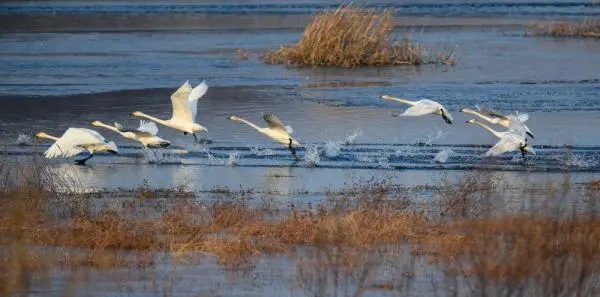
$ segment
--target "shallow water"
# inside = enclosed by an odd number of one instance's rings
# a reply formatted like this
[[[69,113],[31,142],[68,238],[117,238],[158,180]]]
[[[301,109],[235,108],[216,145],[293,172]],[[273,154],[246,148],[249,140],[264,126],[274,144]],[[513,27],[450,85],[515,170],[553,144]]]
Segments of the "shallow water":
[[[136,109],[161,118],[170,118],[170,94],[188,78],[195,84],[205,79],[211,88],[198,104],[198,122],[210,130],[200,136],[211,141],[197,145],[190,137],[161,126],[158,134],[172,142],[172,148],[145,152],[138,145],[104,129],[97,131],[120,146],[120,155],[97,154],[86,166],[72,166],[72,160],[50,160],[50,169],[57,174],[76,174],[87,192],[136,187],[145,183],[157,188],[183,185],[189,190],[209,192],[216,188],[248,189],[274,194],[281,200],[298,198],[304,202],[322,198],[325,191],[346,188],[357,180],[389,179],[395,184],[412,187],[434,184],[446,179],[456,182],[461,175],[474,169],[490,169],[494,177],[503,179],[517,191],[504,193],[505,209],[525,204],[518,188],[561,183],[580,183],[600,176],[600,42],[587,39],[560,39],[524,37],[524,26],[543,19],[581,18],[600,15],[599,7],[588,1],[425,1],[369,2],[372,6],[392,5],[397,11],[398,35],[410,33],[412,37],[438,50],[451,49],[457,54],[457,66],[385,67],[349,69],[295,68],[264,64],[257,58],[263,50],[296,41],[312,12],[338,3],[334,1],[297,0],[279,4],[262,1],[139,1],[129,4],[112,1],[74,1],[12,2],[0,6],[0,103],[0,141],[6,154],[26,161],[43,152],[50,143],[28,137],[39,130],[58,136],[68,127],[89,127],[89,121],[117,122],[134,127],[138,121],[128,115]],[[229,296],[248,294],[278,296],[279,289],[302,295],[281,279],[290,277],[290,259],[266,258],[259,261],[250,279],[227,278],[228,271],[209,261],[169,275],[166,258],[157,260],[157,271],[86,271],[85,281],[73,291],[102,296],[120,296],[140,291],[158,295],[166,291],[174,275],[183,278],[181,287],[169,291],[191,296],[199,291]],[[527,123],[537,136],[530,141],[537,153],[523,161],[517,152],[494,158],[481,157],[497,140],[485,130],[463,123],[470,118],[459,109],[477,104],[508,112],[521,111],[531,115]],[[295,163],[288,150],[241,123],[226,119],[233,113],[261,124],[260,112],[273,112],[294,129],[294,135],[304,145],[297,151],[302,160]],[[409,98],[432,98],[445,105],[454,116],[454,125],[447,125],[437,116],[406,118],[389,116],[402,111],[407,106],[378,99],[383,93]],[[57,273],[50,278],[55,295],[60,295],[69,275]],[[211,288],[206,278],[197,283],[198,270],[223,287]],[[238,47],[249,53],[250,60],[238,59],[233,54]],[[258,279],[260,289],[251,286]],[[427,289],[414,291],[426,295]]]

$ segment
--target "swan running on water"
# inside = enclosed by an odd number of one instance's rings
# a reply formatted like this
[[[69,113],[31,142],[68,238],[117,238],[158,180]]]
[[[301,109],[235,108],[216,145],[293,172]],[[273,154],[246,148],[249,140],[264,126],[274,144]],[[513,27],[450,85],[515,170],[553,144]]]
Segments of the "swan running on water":
[[[115,121],[114,126],[107,125],[99,121],[94,121],[89,124],[98,127],[102,127],[114,131],[118,133],[122,136],[129,139],[140,142],[145,148],[152,147],[160,147],[165,148],[169,146],[170,142],[161,138],[155,135],[158,133],[158,129],[157,125],[153,122],[148,121],[140,120],[140,126],[136,129],[126,129],[121,125]]]
[[[504,132],[499,132],[494,130],[488,126],[474,119],[467,121],[467,123],[475,124],[480,126],[489,131],[494,135],[500,139],[491,149],[486,152],[485,156],[497,156],[510,151],[515,151],[519,150],[521,152],[523,160],[525,160],[526,151],[535,154],[536,154],[532,147],[528,144],[524,136],[516,134],[510,131]]]
[[[84,165],[87,160],[91,159],[96,151],[106,151],[114,154],[118,154],[118,148],[114,142],[109,142],[97,132],[91,129],[79,128],[68,128],[60,138],[55,137],[42,132],[38,132],[33,136],[40,138],[47,138],[55,141],[44,154],[45,157],[49,159],[54,158],[67,158],[78,154],[86,150],[91,154],[84,159],[76,160],[75,163],[79,165]]]
[[[292,145],[300,146],[300,143],[295,139],[290,136],[293,132],[292,128],[284,125],[282,121],[273,113],[263,113],[263,119],[267,124],[268,127],[263,128],[258,126],[253,123],[235,115],[228,118],[232,120],[239,121],[245,123],[260,132],[283,144],[287,144],[288,148],[294,157],[297,162],[301,159],[296,155],[296,150]]]
[[[529,119],[529,115],[525,113],[518,113],[505,115],[495,110],[488,108],[481,108],[476,105],[477,111],[467,108],[463,108],[460,112],[468,113],[477,116],[482,119],[490,123],[494,124],[498,124],[506,128],[518,131],[522,129],[522,133],[526,134],[532,138],[535,138],[534,135],[528,126],[524,123]]]
[[[388,95],[384,95],[379,98],[386,100],[392,100],[400,102],[411,105],[411,107],[404,111],[400,116],[420,116],[430,114],[440,115],[444,120],[448,124],[452,124],[453,118],[444,106],[439,103],[432,100],[426,99],[422,99],[417,101],[413,101],[394,97]]]
[[[135,117],[142,117],[162,125],[181,131],[186,135],[191,132],[197,142],[196,132],[204,131],[208,132],[207,128],[195,123],[197,112],[197,105],[198,99],[202,97],[207,91],[208,87],[205,80],[193,89],[187,80],[180,88],[171,95],[172,109],[172,117],[168,120],[163,120],[143,113],[139,111],[136,111],[130,114]]]

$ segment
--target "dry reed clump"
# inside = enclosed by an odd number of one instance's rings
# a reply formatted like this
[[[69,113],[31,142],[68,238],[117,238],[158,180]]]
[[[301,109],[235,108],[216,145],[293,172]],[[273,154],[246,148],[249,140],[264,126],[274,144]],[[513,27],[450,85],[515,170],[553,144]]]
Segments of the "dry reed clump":
[[[333,66],[349,68],[361,66],[404,65],[439,64],[455,64],[454,56],[452,52],[433,53],[422,45],[405,38],[398,41],[394,40],[393,32],[394,28],[393,11],[389,9],[381,10],[370,9],[348,5],[343,5],[334,10],[325,10],[317,14],[312,21],[306,27],[302,37],[296,44],[266,51],[262,58],[266,63],[305,66]]]
[[[529,27],[526,33],[529,36],[539,36],[562,37],[583,37],[600,38],[600,20],[587,19],[582,22],[577,23],[569,22],[565,22],[543,23],[535,24]]]

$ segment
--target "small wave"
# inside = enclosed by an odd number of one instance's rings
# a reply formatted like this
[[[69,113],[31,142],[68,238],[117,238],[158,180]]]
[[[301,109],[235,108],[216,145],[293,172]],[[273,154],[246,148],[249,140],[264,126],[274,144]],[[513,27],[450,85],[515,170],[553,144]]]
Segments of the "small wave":
[[[449,148],[444,148],[444,149],[438,152],[435,156],[433,160],[437,163],[446,163],[449,158],[454,154],[455,154],[453,150]]]
[[[22,133],[19,133],[19,134],[16,141],[15,142],[16,145],[23,146],[30,146],[32,143],[32,138],[30,135]]]

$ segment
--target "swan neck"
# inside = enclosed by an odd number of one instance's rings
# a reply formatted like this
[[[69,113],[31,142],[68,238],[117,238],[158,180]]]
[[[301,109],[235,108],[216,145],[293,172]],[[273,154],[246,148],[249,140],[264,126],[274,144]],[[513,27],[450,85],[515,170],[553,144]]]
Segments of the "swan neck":
[[[97,126],[105,128],[116,132],[120,134],[123,134],[119,129],[113,126],[105,124],[101,122],[100,121],[97,125]]]
[[[416,103],[413,101],[408,100],[395,97],[391,97],[388,99],[400,102],[411,105],[413,105]]]
[[[38,136],[38,137],[43,138],[49,139],[55,141],[56,141],[60,138],[53,136],[49,135],[44,133],[44,134]]]
[[[502,138],[502,134],[494,130],[488,126],[482,123],[477,121],[473,121],[473,123],[478,125],[489,131],[494,135],[500,138]]]
[[[160,119],[157,118],[140,112],[138,116],[141,117],[145,118],[163,125],[165,126],[169,126],[167,122],[167,121]]]
[[[488,122],[493,122],[493,119],[490,118],[480,113],[470,109],[465,109],[464,112],[467,113],[475,115]]]
[[[252,127],[257,130],[257,131],[262,132],[262,128],[249,121],[242,118],[238,118],[237,120],[247,124],[248,125]]]

